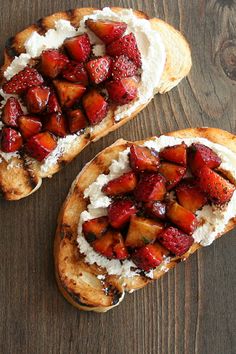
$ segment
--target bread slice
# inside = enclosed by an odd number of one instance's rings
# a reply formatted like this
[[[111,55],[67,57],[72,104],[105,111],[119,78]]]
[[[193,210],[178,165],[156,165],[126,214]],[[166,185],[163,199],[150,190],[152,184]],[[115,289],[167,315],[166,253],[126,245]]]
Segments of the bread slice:
[[[61,167],[72,160],[91,142],[95,141],[121,126],[134,117],[148,104],[148,102],[144,105],[140,105],[132,115],[125,117],[118,122],[115,121],[113,113],[109,112],[106,118],[99,124],[94,127],[93,132],[86,132],[78,137],[70,150],[59,157],[56,163],[45,172],[40,169],[40,163],[31,160],[22,154],[20,158],[14,158],[7,162],[2,158],[0,164],[0,191],[7,200],[16,200],[27,196],[37,190],[40,186],[43,178],[50,177],[55,173],[59,171]],[[154,18],[150,20],[153,29],[157,31],[161,37],[165,46],[166,52],[166,61],[159,87],[156,88],[156,92],[165,93],[178,84],[188,73],[191,67],[191,56],[188,44],[182,35],[171,26],[159,19]],[[7,41],[4,53],[4,64],[1,69],[1,85],[4,81],[3,76],[4,72],[14,58],[24,52],[24,43],[34,30],[43,35],[49,28],[54,28],[55,21],[62,19],[69,20],[73,26],[78,27],[82,18],[86,15],[93,13],[96,9],[92,8],[82,8],[63,12],[56,13],[50,16],[43,18],[34,25],[30,26]],[[148,19],[147,15],[139,11],[133,11],[138,18]],[[123,9],[116,7],[111,9],[118,13]]]
[[[54,247],[55,269],[57,282],[60,290],[66,299],[73,305],[79,309],[90,311],[105,312],[117,305],[124,297],[125,291],[131,292],[147,285],[152,280],[144,276],[136,276],[124,279],[114,275],[108,275],[102,280],[98,280],[97,275],[105,273],[96,264],[90,265],[84,262],[84,256],[80,253],[76,243],[78,223],[81,212],[86,209],[86,201],[83,197],[84,190],[95,181],[98,175],[107,171],[113,159],[117,159],[120,152],[127,148],[132,143],[122,140],[118,140],[112,145],[101,152],[89,163],[84,167],[75,180],[63,205],[59,215]],[[194,128],[173,132],[165,135],[182,138],[206,138],[211,141],[225,146],[236,153],[236,136],[222,130],[214,128]],[[194,243],[186,254],[181,257],[175,257],[167,266],[169,269],[174,267],[180,260],[184,260],[201,247],[200,244]],[[236,218],[229,221],[224,230],[218,237],[235,227],[236,222]],[[160,270],[154,271],[154,279],[161,277],[165,272]]]

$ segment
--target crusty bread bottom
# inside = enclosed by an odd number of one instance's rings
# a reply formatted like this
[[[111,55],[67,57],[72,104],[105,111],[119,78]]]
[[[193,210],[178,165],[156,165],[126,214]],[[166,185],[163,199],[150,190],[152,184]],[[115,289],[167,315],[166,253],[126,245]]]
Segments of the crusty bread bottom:
[[[122,278],[112,275],[107,275],[104,280],[98,280],[97,275],[105,273],[96,264],[90,265],[84,262],[84,256],[80,253],[76,243],[78,222],[81,212],[86,209],[87,202],[83,198],[83,192],[96,179],[99,174],[106,172],[113,159],[117,158],[120,151],[122,151],[132,143],[123,140],[119,140],[112,145],[101,152],[89,163],[84,168],[76,178],[62,207],[58,219],[58,224],[56,233],[54,249],[55,269],[57,282],[60,290],[66,299],[73,305],[79,309],[88,311],[105,312],[117,305],[123,299],[124,291],[130,292],[143,287],[152,280],[144,276],[136,276],[132,278]],[[183,138],[195,138],[200,137],[225,146],[236,153],[236,136],[222,130],[214,128],[195,128],[176,131],[165,135]],[[167,268],[173,268],[180,260],[184,260],[201,247],[196,242],[184,256],[173,258],[171,262],[167,264]],[[224,230],[218,237],[235,227],[236,218],[229,221]],[[158,270],[154,272],[154,279],[157,279],[166,272]]]

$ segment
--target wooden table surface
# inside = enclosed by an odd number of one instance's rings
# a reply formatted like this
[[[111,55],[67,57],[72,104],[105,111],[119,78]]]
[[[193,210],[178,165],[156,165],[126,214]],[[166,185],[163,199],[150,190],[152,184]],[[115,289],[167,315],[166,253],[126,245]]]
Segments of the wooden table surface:
[[[121,137],[134,140],[186,127],[207,126],[220,127],[235,133],[236,105],[236,0],[155,0],[86,1],[46,0],[1,1],[0,35],[0,47],[2,51],[6,39],[43,16],[60,10],[84,6],[103,7],[107,5],[130,7],[144,11],[150,16],[160,17],[182,31],[188,39],[192,50],[193,68],[188,78],[183,80],[179,86],[163,96],[157,95],[145,110],[133,120],[120,129],[85,149],[75,161],[50,180],[45,180],[39,191],[26,199],[16,202],[0,201],[0,267],[1,271],[0,284],[0,353],[5,354],[25,353],[34,354],[84,354],[105,353],[114,354],[171,354],[175,353],[220,354],[236,354],[236,279],[235,275],[236,253],[236,236],[234,231],[194,255],[185,263],[180,264],[157,282],[135,293],[126,296],[125,300],[120,306],[105,314],[100,314],[80,312],[67,303],[58,291],[55,281],[52,253],[57,214],[73,180],[84,164],[103,148]]]

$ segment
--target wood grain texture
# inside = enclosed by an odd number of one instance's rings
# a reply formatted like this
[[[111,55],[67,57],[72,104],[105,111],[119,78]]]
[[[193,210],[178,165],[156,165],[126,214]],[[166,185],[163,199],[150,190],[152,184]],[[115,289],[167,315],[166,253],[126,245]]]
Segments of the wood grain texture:
[[[235,330],[236,326],[236,288],[235,265],[236,236],[234,231],[191,257],[185,264],[179,264],[177,268],[158,281],[139,291],[126,297],[125,301],[118,307],[106,314],[83,313],[75,310],[58,292],[54,278],[52,252],[57,214],[72,182],[84,164],[103,148],[121,137],[131,140],[136,140],[157,134],[188,127],[204,126],[215,126],[236,133],[236,4],[234,0],[165,0],[159,1],[143,0],[97,1],[35,0],[1,1],[0,36],[0,48],[2,49],[6,39],[43,16],[60,10],[82,6],[102,7],[106,5],[129,7],[144,11],[151,16],[158,16],[182,31],[189,41],[193,56],[193,68],[189,76],[175,89],[168,94],[156,97],[137,118],[123,127],[84,150],[79,157],[51,180],[47,180],[38,192],[24,200],[12,203],[0,200],[0,255],[1,259],[0,302],[0,353],[69,354],[109,354],[182,354],[234,354],[236,350]]]

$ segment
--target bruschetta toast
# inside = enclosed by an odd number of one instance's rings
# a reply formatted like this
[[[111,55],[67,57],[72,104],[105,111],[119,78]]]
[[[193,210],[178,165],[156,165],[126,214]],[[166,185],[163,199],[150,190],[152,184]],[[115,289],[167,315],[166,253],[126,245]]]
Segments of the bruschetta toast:
[[[93,8],[83,8],[61,12],[43,18],[34,25],[30,26],[7,41],[4,53],[4,63],[1,69],[1,86],[2,108],[0,160],[0,192],[6,200],[17,200],[27,196],[39,188],[43,178],[50,177],[79,154],[87,145],[121,126],[134,117],[144,108],[156,93],[165,93],[178,84],[188,73],[191,67],[191,56],[189,46],[182,34],[160,19],[155,18],[151,19],[144,13],[120,8],[113,8],[100,11],[101,15],[97,15],[97,10]],[[151,51],[151,63],[148,56],[145,64],[140,42],[137,38],[140,31],[148,36],[146,42],[150,39]],[[148,68],[154,66],[159,73],[159,79],[152,81],[155,73],[145,78]],[[151,94],[146,94],[143,90],[145,80],[154,86]],[[109,14],[107,22],[104,12]],[[128,22],[132,16],[132,27]],[[143,94],[146,99],[139,99]]]
[[[236,217],[235,197],[236,175],[235,165],[236,157],[236,137],[228,132],[214,128],[192,128],[178,131],[134,143],[120,140],[105,149],[83,168],[75,180],[60,212],[56,234],[54,252],[56,277],[60,291],[69,302],[79,309],[88,311],[105,312],[122,302],[125,294],[141,288],[160,277],[179,262],[185,260],[200,247],[209,245],[216,239],[235,227]]]

